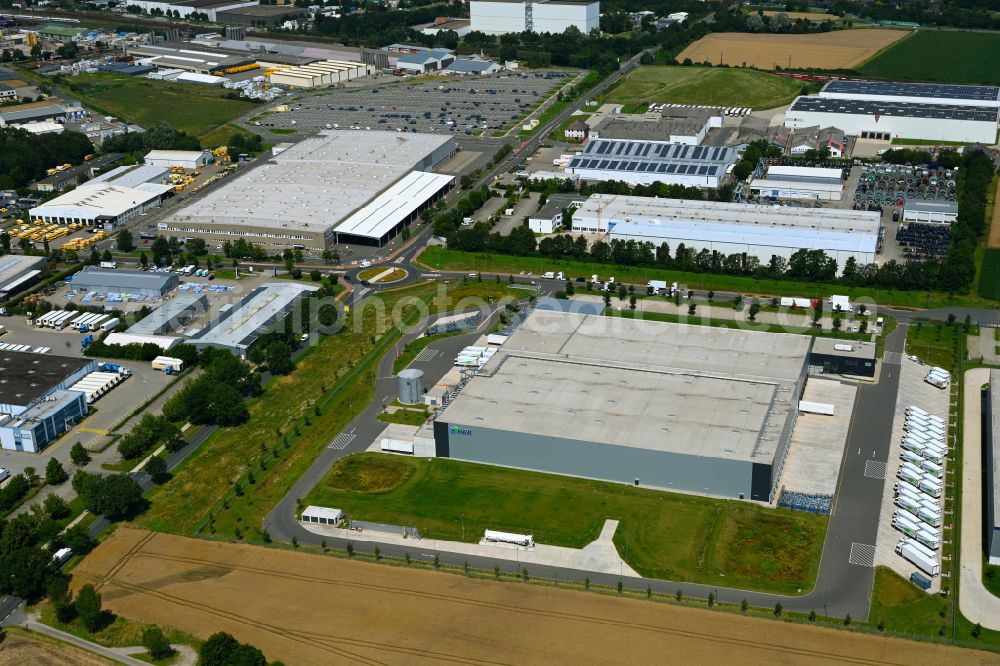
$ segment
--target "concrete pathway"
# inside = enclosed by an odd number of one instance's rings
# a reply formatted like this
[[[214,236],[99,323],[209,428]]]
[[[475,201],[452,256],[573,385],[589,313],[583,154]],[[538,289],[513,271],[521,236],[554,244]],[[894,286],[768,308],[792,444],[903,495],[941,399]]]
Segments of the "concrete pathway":
[[[54,628],[39,622],[34,614],[27,616],[22,626],[32,631],[42,634],[119,663],[131,666],[148,666],[148,663],[117,651],[116,649],[108,648]]]
[[[969,621],[981,623],[983,627],[994,630],[1000,630],[1000,599],[989,592],[982,581],[983,561],[982,535],[983,531],[982,498],[981,394],[980,387],[989,381],[989,368],[977,368],[965,372],[964,382],[962,500],[960,576],[959,583],[959,606],[962,613]]]
[[[995,328],[987,327],[983,327],[979,336],[969,335],[967,348],[970,350],[970,355],[975,357],[977,350],[984,363],[994,365],[1000,365],[1000,354],[997,354],[997,349],[1000,344],[996,339],[994,333]]]
[[[195,666],[197,662],[197,654],[193,648],[187,645],[179,644],[170,645],[180,656],[172,662],[172,666]],[[134,655],[146,654],[147,650],[142,646],[132,646],[120,648],[110,648],[116,653],[127,656]]]
[[[401,546],[411,546],[416,554],[425,549],[519,563],[518,566],[539,565],[565,567],[588,572],[633,576],[639,576],[619,555],[613,541],[613,537],[619,524],[617,520],[606,520],[598,539],[579,549],[538,544],[528,547],[488,542],[471,543],[414,538],[382,531],[338,528],[312,524],[301,524],[305,529],[318,535],[361,542],[371,542]]]

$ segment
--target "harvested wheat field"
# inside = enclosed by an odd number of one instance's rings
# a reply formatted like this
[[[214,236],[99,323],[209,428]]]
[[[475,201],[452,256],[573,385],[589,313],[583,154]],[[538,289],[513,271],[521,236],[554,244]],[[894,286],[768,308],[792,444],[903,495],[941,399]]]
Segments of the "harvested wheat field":
[[[856,67],[896,41],[910,33],[904,31],[873,29],[857,29],[814,34],[764,34],[742,33],[712,33],[693,43],[677,56],[678,62],[690,58],[694,63],[709,62],[714,65],[725,64],[732,66],[752,66],[760,69],[793,68],[839,69]]]
[[[473,663],[657,663],[669,655],[684,655],[687,663],[907,663],[984,662],[996,656],[933,645],[908,644],[898,639],[851,633],[648,602],[518,583],[472,580],[461,576],[246,545],[205,541],[121,527],[74,570],[74,585],[99,584],[106,607],[135,621],[172,626],[202,637],[222,629],[261,648],[269,660],[279,659],[288,664],[423,663],[450,661]]]
[[[10,632],[0,645],[0,666],[104,666],[114,663],[103,658],[44,637],[27,636],[21,633]]]

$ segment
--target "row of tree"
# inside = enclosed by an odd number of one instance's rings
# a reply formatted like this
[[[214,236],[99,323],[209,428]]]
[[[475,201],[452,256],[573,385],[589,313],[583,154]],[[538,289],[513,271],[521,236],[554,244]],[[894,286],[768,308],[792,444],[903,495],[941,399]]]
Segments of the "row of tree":
[[[0,128],[0,189],[15,189],[23,187],[33,180],[44,178],[48,169],[64,164],[80,164],[85,156],[94,152],[94,148],[89,139],[82,133],[71,131],[57,133],[33,134],[19,128]]]
[[[214,424],[224,426],[233,426],[243,424],[250,417],[243,399],[260,394],[261,387],[260,375],[225,349],[206,348],[199,354],[199,362],[203,370],[202,374],[190,381],[165,403],[162,415],[170,421],[181,423],[188,421],[194,424]]]

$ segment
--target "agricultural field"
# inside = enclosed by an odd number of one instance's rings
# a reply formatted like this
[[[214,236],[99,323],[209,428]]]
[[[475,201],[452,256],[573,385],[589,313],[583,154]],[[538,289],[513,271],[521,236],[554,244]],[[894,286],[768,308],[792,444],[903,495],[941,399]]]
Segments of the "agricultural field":
[[[789,103],[800,93],[803,84],[796,80],[749,69],[670,66],[642,66],[631,73],[609,92],[604,101],[625,104],[660,103],[664,102],[700,105],[739,106],[761,109],[769,109]]]
[[[106,666],[114,662],[39,634],[30,634],[23,630],[16,629],[7,634],[0,646],[0,666],[23,666],[29,664],[33,666]]]
[[[862,74],[900,80],[935,81],[960,84],[1000,84],[1000,34],[992,32],[981,32],[922,29],[901,40],[863,64],[859,69]]]
[[[881,635],[845,631],[682,606],[654,594],[654,600],[604,595],[510,581],[481,580],[437,571],[215,541],[202,541],[120,527],[75,569],[73,585],[96,584],[108,609],[138,622],[173,625],[202,639],[219,630],[260,647],[268,659],[293,664],[488,662],[523,663],[622,663],[622,649],[628,649],[628,663],[662,663],[665,654],[694,654],[699,662],[742,663],[853,662],[884,663],[889,655],[906,655],[907,664],[985,663],[992,655],[933,644],[920,645]]]
[[[226,90],[209,86],[152,80],[108,73],[74,75],[65,83],[71,97],[76,97],[97,112],[118,117],[145,128],[164,122],[177,129],[196,136],[207,134],[215,138],[210,132],[256,107],[252,102],[225,98]],[[227,136],[232,133],[227,127]]]
[[[714,65],[725,64],[737,67],[747,66],[767,70],[777,67],[789,68],[844,69],[856,67],[907,34],[903,31],[874,29],[858,29],[809,34],[712,33],[688,46],[676,57],[680,62],[687,58],[697,63],[709,61]]]
[[[486,528],[533,534],[538,543],[579,548],[596,539],[606,518],[620,519],[615,541],[621,553],[632,567],[645,576],[708,583],[724,573],[728,586],[791,593],[812,588],[825,534],[826,517],[782,510],[770,510],[742,502],[718,500],[589,480],[441,459],[431,461],[374,454],[356,454],[340,461],[302,503],[339,508],[357,519],[417,527],[423,539],[463,540],[477,543]]]

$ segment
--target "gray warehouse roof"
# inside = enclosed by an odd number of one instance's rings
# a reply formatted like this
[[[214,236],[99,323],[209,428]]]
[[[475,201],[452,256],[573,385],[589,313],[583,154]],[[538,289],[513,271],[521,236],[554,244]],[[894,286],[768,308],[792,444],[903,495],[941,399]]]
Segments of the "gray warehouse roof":
[[[812,353],[838,357],[874,360],[876,356],[876,344],[869,342],[850,340],[840,340],[833,338],[821,337],[817,336],[813,342]]]
[[[991,434],[992,440],[990,448],[993,455],[992,461],[983,461],[984,473],[987,465],[992,466],[992,499],[994,525],[989,525],[988,528],[995,529],[1000,526],[995,523],[1000,523],[1000,479],[1000,371],[994,369],[990,371],[990,388]]]
[[[36,270],[41,268],[48,262],[45,257],[37,256],[15,255],[0,256],[0,286],[4,286],[32,270]]]
[[[982,101],[1000,101],[1000,88],[993,86],[981,86],[946,84],[874,81],[829,81],[821,92],[857,95],[859,97],[875,95],[880,96],[939,98],[945,103],[950,99]]]
[[[737,154],[733,148],[713,146],[694,146],[683,144],[656,143],[640,141],[594,139],[588,142],[582,154],[573,158],[569,165],[569,169],[590,169],[664,174],[713,175],[721,176],[729,165],[735,161]]]
[[[208,308],[207,294],[181,293],[163,303],[163,304],[147,316],[129,328],[125,333],[132,334],[141,334],[158,335],[182,327],[196,314]]]
[[[317,290],[319,288],[293,282],[267,283],[252,291],[237,305],[231,308],[208,326],[191,337],[188,341],[197,345],[220,347],[236,351],[245,351],[264,332],[280,318],[284,316],[298,299]]]
[[[942,104],[926,104],[918,103],[869,101],[862,99],[842,99],[810,96],[797,98],[788,111],[795,111],[874,116],[903,117],[976,121],[983,122],[997,122],[998,108],[973,107]]]
[[[92,363],[92,359],[80,357],[66,357],[26,352],[0,351],[0,404],[25,405],[42,396],[69,376]]]
[[[915,199],[907,198],[904,204],[904,210],[935,213],[942,213],[950,215],[957,215],[958,211],[957,201],[941,200]]]
[[[87,268],[75,274],[71,282],[74,287],[80,289],[89,289],[99,291],[121,291],[126,292],[133,289],[144,289],[164,291],[173,287],[180,281],[177,275],[172,273],[115,269]]]
[[[763,333],[551,311],[534,311],[476,377],[469,381],[441,418],[448,423],[649,449],[770,464],[795,400],[795,385],[802,376],[811,341],[807,336]]]

